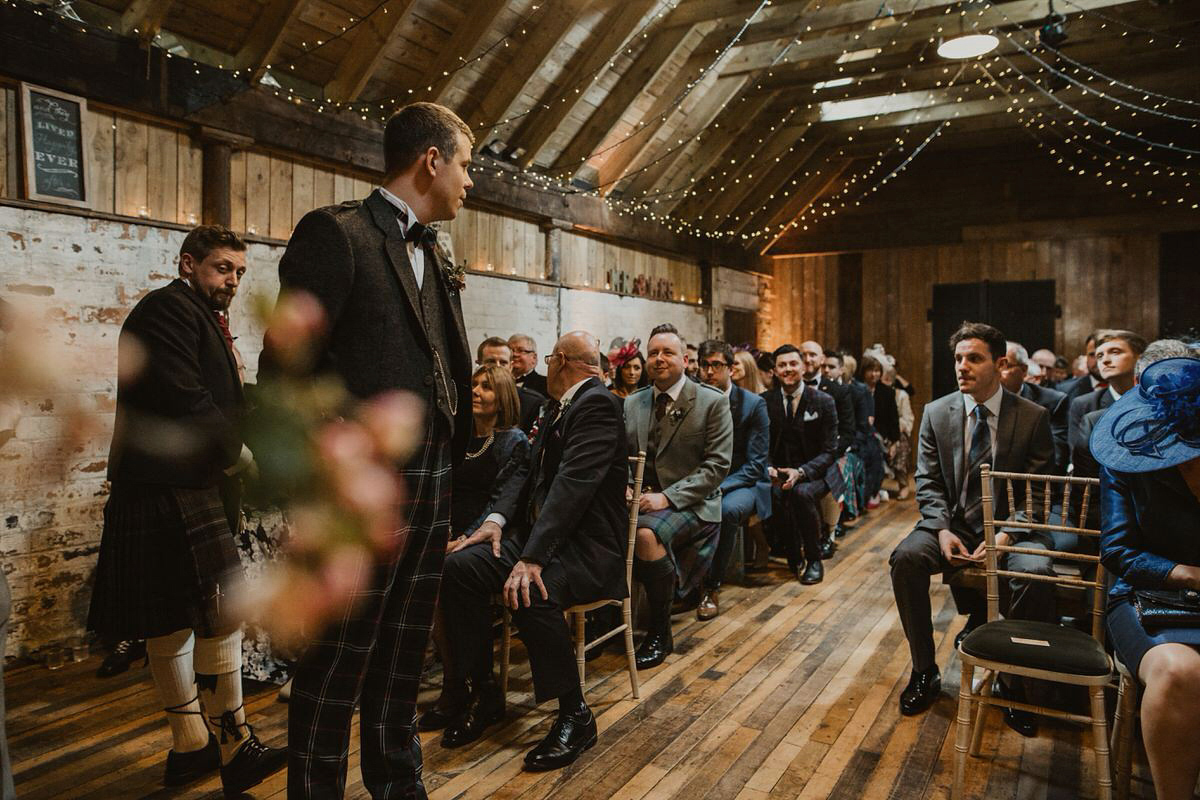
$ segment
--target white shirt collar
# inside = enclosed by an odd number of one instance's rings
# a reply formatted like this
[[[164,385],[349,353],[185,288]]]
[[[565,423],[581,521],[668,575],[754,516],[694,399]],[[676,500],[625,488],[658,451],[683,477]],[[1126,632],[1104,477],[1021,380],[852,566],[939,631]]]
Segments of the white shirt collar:
[[[727,397],[731,396],[733,389],[735,384],[731,380],[728,386],[722,393]]]
[[[415,212],[399,197],[385,188],[381,186],[379,190],[384,198],[400,212],[402,212],[410,225],[414,222],[421,222],[417,218]],[[407,226],[402,224],[402,231],[407,233]]]
[[[1089,373],[1088,376],[1092,389],[1094,390],[1099,387],[1099,385],[1102,381]]]
[[[1110,384],[1108,387],[1108,391],[1114,401],[1119,400],[1122,395],[1116,391],[1114,387]]]
[[[998,386],[994,394],[986,400],[983,404],[988,410],[992,419],[998,419],[1002,402],[1003,392],[1003,386]],[[979,404],[970,394],[963,393],[964,408],[965,412],[968,417],[972,415],[976,406]]]
[[[790,394],[781,384],[780,388],[784,397],[799,397],[803,392],[806,387],[803,378],[796,386]]]
[[[591,377],[586,377],[567,389],[559,400],[560,405],[564,406],[570,403],[575,395],[583,384],[587,382]]]
[[[669,395],[672,402],[677,401],[680,393],[687,379],[686,374],[680,376],[680,378],[674,385],[667,389],[665,393]],[[655,401],[661,392],[656,386],[653,393]]]

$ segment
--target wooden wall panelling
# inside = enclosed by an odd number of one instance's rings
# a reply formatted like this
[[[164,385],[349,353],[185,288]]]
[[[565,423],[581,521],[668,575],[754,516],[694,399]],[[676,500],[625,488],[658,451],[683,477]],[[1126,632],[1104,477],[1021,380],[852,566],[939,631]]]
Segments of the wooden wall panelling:
[[[292,163],[292,187],[291,220],[289,227],[288,235],[302,216],[313,208],[313,167],[299,163]]]
[[[334,203],[340,203],[349,200],[354,199],[354,194],[353,177],[339,173],[334,173],[333,184]]]
[[[89,109],[91,140],[88,144],[91,161],[88,175],[89,179],[88,194],[92,209],[103,212],[114,213],[114,167],[115,145],[115,121],[111,114],[97,112]]]
[[[183,222],[178,213],[178,146],[177,131],[156,126],[147,126],[148,141],[147,150],[147,204],[152,218],[172,222]]]
[[[147,206],[147,127],[143,122],[125,118],[117,118],[115,153],[115,196],[114,207],[115,213],[130,216],[138,216],[139,210]]]
[[[287,239],[292,229],[292,163],[288,160],[272,156],[270,160],[269,234],[272,238]]]
[[[203,156],[203,149],[185,133],[179,131],[176,135],[177,147],[177,219],[185,224],[195,224],[199,222],[202,210]]]
[[[239,232],[246,232],[247,228],[246,216],[247,206],[247,167],[248,155],[246,151],[235,150],[230,157],[230,225],[233,230]]]
[[[335,173],[329,170],[318,168],[313,168],[313,188],[312,209],[334,205],[334,181]]]
[[[245,213],[245,229],[247,233],[263,236],[270,235],[270,210],[271,158],[264,154],[251,151],[246,153],[246,190]]]

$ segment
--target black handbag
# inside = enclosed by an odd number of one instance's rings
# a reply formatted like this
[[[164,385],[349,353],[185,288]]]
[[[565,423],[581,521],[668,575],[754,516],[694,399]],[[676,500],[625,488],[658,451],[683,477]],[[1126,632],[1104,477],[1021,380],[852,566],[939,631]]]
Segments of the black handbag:
[[[1139,590],[1134,592],[1133,605],[1142,627],[1149,632],[1170,628],[1200,628],[1200,591],[1189,589],[1179,590]]]

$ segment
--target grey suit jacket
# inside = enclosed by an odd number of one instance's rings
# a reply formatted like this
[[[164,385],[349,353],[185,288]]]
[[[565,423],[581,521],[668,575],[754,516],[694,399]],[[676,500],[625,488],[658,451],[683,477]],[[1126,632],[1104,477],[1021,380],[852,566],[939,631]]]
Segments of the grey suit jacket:
[[[916,479],[918,507],[922,517],[917,526],[934,534],[943,529],[951,529],[970,546],[982,541],[982,531],[963,530],[958,511],[963,487],[966,453],[964,438],[965,410],[961,392],[954,392],[928,404],[923,411],[918,443]],[[999,471],[1047,474],[1054,468],[1054,449],[1049,422],[1049,411],[1037,404],[1003,389],[992,468]],[[996,496],[994,514],[997,519],[1008,518],[1007,496]],[[1014,486],[1014,498],[1019,508],[1023,506],[1024,485],[1018,481]],[[1040,507],[1039,487],[1035,486],[1035,506]],[[1014,530],[1015,538],[1024,538]]]
[[[693,510],[705,522],[721,522],[721,484],[730,469],[733,444],[733,426],[729,402],[723,393],[711,387],[688,380],[684,382],[678,399],[662,422],[655,464],[656,471],[664,486],[664,492],[676,510]],[[630,454],[646,450],[653,421],[653,386],[647,386],[627,396],[624,409]]]

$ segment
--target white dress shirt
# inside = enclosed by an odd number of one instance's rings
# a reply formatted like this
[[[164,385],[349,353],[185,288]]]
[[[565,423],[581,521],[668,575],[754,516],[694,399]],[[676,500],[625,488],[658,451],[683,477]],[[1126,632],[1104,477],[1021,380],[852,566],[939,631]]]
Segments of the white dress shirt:
[[[403,212],[404,218],[397,214],[397,221],[401,228],[402,235],[407,235],[407,228],[415,222],[420,222],[410,207],[400,198],[383,187],[378,187],[382,195],[398,212]],[[421,288],[423,284],[424,268],[424,249],[416,246],[416,242],[406,241],[407,250],[417,286]],[[402,222],[403,219],[408,219],[407,225]]]
[[[681,391],[687,379],[685,374],[673,385],[664,392],[671,398],[667,406],[668,413],[678,399]],[[663,391],[655,387],[653,388],[652,409],[657,401],[658,397]]]

